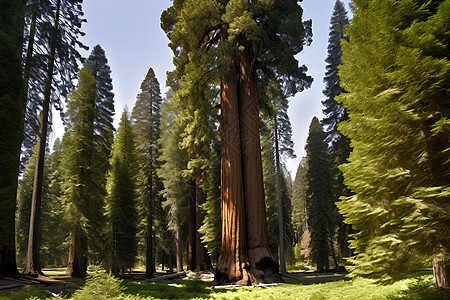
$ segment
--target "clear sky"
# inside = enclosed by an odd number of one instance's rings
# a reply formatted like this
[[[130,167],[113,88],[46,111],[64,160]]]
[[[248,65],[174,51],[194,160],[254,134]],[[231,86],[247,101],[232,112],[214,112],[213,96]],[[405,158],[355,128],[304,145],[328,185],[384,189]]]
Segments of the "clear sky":
[[[124,106],[133,107],[137,95],[140,91],[139,87],[149,68],[153,68],[161,86],[162,94],[166,92],[165,84],[167,71],[173,70],[172,53],[168,45],[168,40],[160,27],[160,16],[163,10],[170,6],[173,1],[167,0],[84,0],[83,8],[87,22],[83,26],[83,30],[87,35],[81,40],[92,49],[96,44],[100,44],[105,51],[111,69],[115,96],[115,103],[116,115],[115,122],[116,128]],[[289,113],[293,129],[293,139],[295,146],[296,159],[286,161],[287,167],[294,179],[300,158],[306,154],[304,149],[308,133],[309,124],[313,117],[322,118],[323,78],[325,71],[325,59],[327,55],[327,44],[330,19],[335,0],[304,0],[301,4],[304,10],[304,20],[312,19],[313,27],[313,43],[304,49],[298,57],[300,64],[305,64],[309,69],[308,73],[315,79],[311,88],[297,95],[291,99]],[[62,136],[60,126],[56,126],[55,135]],[[348,0],[343,0],[348,9]],[[83,54],[88,57],[89,52]]]

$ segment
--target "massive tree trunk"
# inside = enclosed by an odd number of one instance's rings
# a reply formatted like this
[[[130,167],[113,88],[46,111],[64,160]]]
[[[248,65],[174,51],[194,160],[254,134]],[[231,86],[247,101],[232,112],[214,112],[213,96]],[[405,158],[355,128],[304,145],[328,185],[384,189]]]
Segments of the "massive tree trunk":
[[[259,107],[258,102],[256,72],[254,68],[255,60],[251,48],[247,46],[240,58],[239,64],[239,115],[241,138],[241,153],[242,159],[246,222],[246,231],[248,254],[250,261],[250,266],[249,273],[252,275],[250,279],[252,283],[257,283],[261,282],[268,283],[281,281],[275,274],[278,273],[278,262],[270,251],[267,226],[265,197],[264,192],[261,152],[259,128]]]
[[[0,135],[2,139],[0,146],[0,203],[1,207],[0,218],[0,276],[15,277],[19,275],[16,264],[15,237],[15,218],[16,196],[22,138],[24,125],[24,106],[21,100],[21,90],[23,86],[21,70],[22,37],[23,29],[23,0],[0,0],[0,21],[2,34],[0,36],[1,53],[0,62],[0,104]]]
[[[248,284],[248,275],[247,270],[249,266],[249,261],[246,252],[245,209],[244,204],[244,190],[243,185],[239,117],[238,98],[237,75],[235,61],[231,56],[226,57],[227,65],[227,72],[223,77],[221,83],[221,109],[222,113],[220,130],[221,136],[221,206],[222,236],[221,253],[216,266],[214,284],[218,284],[226,282],[236,282],[244,284]],[[227,28],[223,28],[225,34]]]
[[[247,46],[238,58],[231,56],[226,57],[227,65],[227,71],[222,78],[221,87],[221,108],[222,112],[221,135],[222,150],[221,161],[221,200],[222,222],[222,247],[215,273],[215,283],[232,282],[243,285],[278,282],[282,281],[278,274],[278,263],[269,249],[261,154],[259,127],[259,113],[255,64],[256,60],[251,48]],[[224,26],[222,39],[226,39],[227,26]]]
[[[56,7],[56,12],[51,40],[51,46],[46,77],[42,115],[38,141],[34,179],[31,211],[27,253],[25,267],[23,273],[29,275],[43,274],[41,270],[40,253],[40,237],[42,191],[44,176],[45,151],[47,142],[48,123],[52,85],[55,56],[57,40],[57,35],[60,13],[61,0],[58,0]]]
[[[80,278],[86,277],[87,271],[87,253],[88,249],[86,233],[81,228],[80,224],[76,224],[70,234],[69,251],[69,256],[67,269],[66,273],[70,276]]]

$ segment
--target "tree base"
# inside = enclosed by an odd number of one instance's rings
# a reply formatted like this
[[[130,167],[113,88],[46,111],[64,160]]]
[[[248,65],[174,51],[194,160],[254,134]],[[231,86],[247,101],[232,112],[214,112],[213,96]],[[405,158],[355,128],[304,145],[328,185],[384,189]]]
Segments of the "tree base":
[[[212,283],[213,286],[228,284],[233,284],[245,286],[261,284],[282,283],[284,282],[278,271],[279,267],[278,263],[267,250],[266,248],[258,248],[249,251],[249,254],[252,259],[241,259],[241,262],[237,262],[235,266],[240,266],[235,274],[237,275],[234,280],[230,280],[230,271],[234,265],[234,263],[230,261],[227,265],[220,259],[218,260],[223,262],[217,265],[214,274],[214,280]]]
[[[449,289],[450,275],[450,260],[445,261],[441,261],[433,260],[433,271],[437,288],[448,289]]]

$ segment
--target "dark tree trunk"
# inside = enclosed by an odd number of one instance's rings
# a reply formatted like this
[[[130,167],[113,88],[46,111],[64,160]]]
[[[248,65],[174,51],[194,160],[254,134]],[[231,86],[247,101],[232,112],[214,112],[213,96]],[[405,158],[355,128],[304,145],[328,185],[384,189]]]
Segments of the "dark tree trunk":
[[[87,252],[88,250],[86,233],[81,228],[80,224],[76,224],[73,230],[70,234],[69,251],[69,256],[67,270],[67,275],[78,278],[82,278],[86,277],[87,271]],[[116,270],[112,270],[113,272]]]
[[[0,35],[1,54],[0,61],[0,101],[1,105],[0,112],[0,135],[2,139],[0,146],[0,203],[1,207],[0,218],[0,277],[15,277],[19,275],[16,264],[15,237],[15,215],[17,186],[22,138],[23,138],[24,120],[25,112],[21,97],[21,91],[23,87],[21,62],[23,25],[23,14],[24,0],[1,0],[0,20],[2,35]]]
[[[221,136],[221,204],[222,236],[221,253],[215,269],[215,277],[214,284],[218,284],[228,282],[239,282],[247,285],[249,280],[247,270],[249,266],[249,261],[245,251],[246,247],[245,215],[241,152],[238,98],[237,75],[235,61],[231,56],[226,57],[227,67],[227,71],[221,81],[221,111],[222,111],[220,132]],[[225,36],[228,29],[226,25],[222,30]]]
[[[275,113],[275,154],[276,162],[277,184],[277,192],[278,214],[279,236],[279,255],[280,269],[281,273],[286,273],[285,255],[284,246],[284,226],[283,215],[284,217],[283,210],[281,190],[281,179],[279,146],[278,133],[278,121],[276,111]]]
[[[199,269],[201,271],[211,271],[212,267],[211,260],[204,246],[201,241],[199,232],[198,231],[202,225],[203,221],[203,214],[200,208],[201,205],[206,202],[206,195],[201,188],[197,187],[196,190],[196,196],[195,211],[196,217],[195,222],[196,220],[195,241],[195,260],[196,264],[195,269]]]
[[[196,266],[196,241],[195,243],[196,235],[196,210],[195,206],[196,190],[195,186],[193,182],[190,183],[190,196],[188,204],[188,257],[187,270],[195,270]]]
[[[43,274],[41,270],[40,255],[40,238],[41,216],[42,189],[44,177],[44,172],[45,154],[48,126],[48,121],[50,105],[50,100],[52,88],[53,73],[57,39],[57,33],[59,21],[61,0],[58,0],[56,6],[56,12],[52,34],[51,47],[46,78],[46,83],[44,93],[44,98],[41,123],[39,132],[36,159],[36,165],[34,177],[33,192],[30,217],[30,222],[27,253],[25,267],[23,273],[29,275]]]
[[[148,178],[147,187],[147,225],[146,248],[146,278],[153,278],[155,271],[154,255],[153,236],[153,192],[152,194],[153,188],[153,182],[151,174]]]
[[[175,237],[177,256],[176,254],[177,273],[183,271],[183,255],[181,233],[181,227],[180,223],[179,216],[177,216],[175,222],[176,222]]]

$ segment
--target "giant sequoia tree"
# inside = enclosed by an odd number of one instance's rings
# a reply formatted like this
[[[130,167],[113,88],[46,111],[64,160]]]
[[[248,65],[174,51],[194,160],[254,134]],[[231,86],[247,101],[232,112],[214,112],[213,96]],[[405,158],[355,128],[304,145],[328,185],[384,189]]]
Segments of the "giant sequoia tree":
[[[356,194],[342,201],[339,206],[349,224],[359,231],[351,245],[357,255],[352,259],[351,274],[372,277],[384,282],[395,280],[408,273],[404,271],[433,264],[437,287],[448,287],[450,275],[450,205],[449,201],[450,185],[449,134],[450,64],[449,60],[450,50],[449,29],[450,1],[423,1],[419,0],[399,1],[378,0],[370,1],[354,0],[352,6],[354,17],[352,23],[348,28],[350,43],[343,45],[343,63],[340,74],[346,92],[340,98],[349,115],[349,119],[339,129],[350,138],[353,149],[348,164],[341,166],[346,184]]]
[[[215,270],[215,282],[236,282],[243,285],[260,282],[271,282],[278,279],[273,274],[278,273],[278,264],[269,248],[268,241],[259,132],[259,114],[257,88],[258,71],[264,71],[268,77],[283,79],[282,84],[288,95],[292,95],[310,85],[312,79],[305,74],[306,66],[299,67],[294,55],[301,51],[305,43],[309,42],[311,37],[310,22],[302,23],[302,10],[297,1],[256,1],[238,0],[226,1],[204,0],[200,1],[178,0],[162,14],[162,26],[171,41],[170,45],[175,55],[174,62],[177,68],[175,76],[181,79],[182,87],[180,93],[195,95],[197,87],[205,82],[215,85],[220,85],[221,111],[221,140],[222,144],[221,163],[222,245],[221,254]],[[195,105],[195,98],[186,96],[186,100]]]

